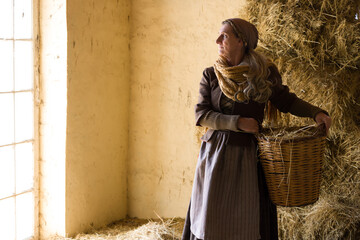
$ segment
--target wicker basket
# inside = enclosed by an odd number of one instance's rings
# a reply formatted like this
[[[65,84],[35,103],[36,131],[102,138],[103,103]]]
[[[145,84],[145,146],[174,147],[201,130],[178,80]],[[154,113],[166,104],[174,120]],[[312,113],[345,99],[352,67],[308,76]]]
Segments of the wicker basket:
[[[316,202],[319,197],[319,193],[321,177],[321,171],[325,145],[325,133],[324,126],[319,127],[310,127],[308,131],[313,131],[314,136],[300,137],[293,137],[289,139],[285,139],[273,137],[266,137],[263,135],[258,135],[259,151],[259,155],[265,175],[267,185],[270,197],[273,203],[280,206],[304,206]],[[290,128],[286,131],[295,131],[302,128]]]

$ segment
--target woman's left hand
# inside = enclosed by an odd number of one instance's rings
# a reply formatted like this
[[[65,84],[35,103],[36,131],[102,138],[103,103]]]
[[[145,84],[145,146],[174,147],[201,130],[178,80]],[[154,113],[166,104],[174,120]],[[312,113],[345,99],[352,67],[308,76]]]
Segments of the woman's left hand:
[[[315,119],[316,123],[319,125],[323,123],[325,124],[326,132],[328,135],[328,131],[331,125],[332,121],[331,117],[330,117],[324,113],[322,112],[318,112],[320,113],[316,114]]]

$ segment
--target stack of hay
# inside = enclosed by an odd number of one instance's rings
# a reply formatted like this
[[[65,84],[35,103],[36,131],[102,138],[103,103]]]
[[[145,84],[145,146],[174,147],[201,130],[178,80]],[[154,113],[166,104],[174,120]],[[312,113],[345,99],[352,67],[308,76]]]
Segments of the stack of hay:
[[[353,0],[269,0],[265,1],[253,0],[248,0],[247,11],[247,18],[258,27],[260,38],[259,49],[276,62],[282,75],[284,83],[301,98],[328,111],[334,122],[326,145],[326,157],[324,161],[320,198],[315,204],[301,208],[278,208],[280,237],[284,239],[360,239],[360,87],[360,25],[359,16],[360,2]],[[313,124],[313,120],[299,118],[288,115],[282,115],[282,124],[287,126]]]

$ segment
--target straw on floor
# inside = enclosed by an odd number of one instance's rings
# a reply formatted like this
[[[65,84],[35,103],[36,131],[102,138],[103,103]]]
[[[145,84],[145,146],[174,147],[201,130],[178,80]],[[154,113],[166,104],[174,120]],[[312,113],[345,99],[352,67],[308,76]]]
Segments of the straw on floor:
[[[184,223],[184,220],[179,218],[171,219],[163,219],[151,220],[132,218],[125,218],[127,219],[120,220],[109,225],[101,228],[95,229],[95,228],[85,233],[78,234],[75,238],[68,238],[57,236],[53,236],[50,240],[180,240],[183,227]]]

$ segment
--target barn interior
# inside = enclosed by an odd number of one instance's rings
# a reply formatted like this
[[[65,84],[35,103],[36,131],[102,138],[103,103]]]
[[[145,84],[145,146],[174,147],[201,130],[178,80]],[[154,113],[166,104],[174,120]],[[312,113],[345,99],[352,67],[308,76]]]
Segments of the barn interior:
[[[277,207],[280,239],[356,239],[360,238],[360,86],[360,25],[359,16],[360,2],[355,0],[265,0],[211,0],[171,0],[105,0],[101,1],[59,0],[8,0],[1,3],[0,50],[10,41],[14,50],[0,59],[2,72],[12,69],[3,79],[9,79],[10,84],[0,83],[0,109],[6,117],[1,120],[0,155],[3,160],[0,181],[0,210],[4,212],[0,217],[0,235],[8,239],[139,239],[180,239],[183,223],[190,199],[193,180],[203,129],[195,126],[194,106],[197,102],[199,83],[204,69],[213,65],[218,56],[216,40],[222,20],[232,17],[240,17],[250,21],[258,28],[260,37],[258,49],[272,59],[278,67],[284,81],[299,97],[325,109],[334,121],[327,139],[319,201],[304,207]],[[313,120],[282,114],[280,124],[284,126],[313,124]],[[16,55],[17,42],[29,43],[28,56]],[[108,231],[117,226],[125,227],[118,231],[124,238]],[[23,158],[29,163],[21,162],[21,150],[32,156]],[[31,59],[23,67],[16,59]],[[16,105],[23,98],[24,107]],[[3,26],[12,25],[10,30]]]

